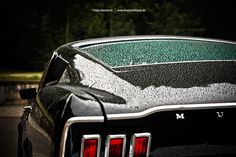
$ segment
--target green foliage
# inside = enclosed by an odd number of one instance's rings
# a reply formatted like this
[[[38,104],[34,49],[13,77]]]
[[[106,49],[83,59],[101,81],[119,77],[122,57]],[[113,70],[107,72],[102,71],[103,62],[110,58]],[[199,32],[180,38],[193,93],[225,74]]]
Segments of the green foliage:
[[[3,72],[5,73],[0,73],[0,81],[15,81],[13,82],[22,81],[34,81],[39,82],[42,76],[42,72]]]
[[[134,2],[124,0],[117,2],[119,1],[101,2],[102,1],[84,3],[84,1],[77,2],[73,2],[68,9],[70,13],[69,17],[70,29],[70,36],[69,41],[72,41],[82,39],[111,36],[129,35],[142,34],[161,34],[184,35],[195,35],[200,34],[206,30],[202,26],[201,21],[199,17],[195,17],[189,12],[180,11],[179,6],[176,4],[168,2],[145,1],[141,0]],[[147,11],[142,13],[130,12],[123,13],[114,11],[117,9],[144,9]],[[113,9],[113,12],[93,12],[92,9]]]
[[[151,20],[147,22],[149,24],[152,31],[152,34],[163,34],[182,35],[190,35],[194,36],[194,35],[202,33],[205,29],[201,26],[200,19],[192,16],[190,13],[186,12],[180,12],[178,8],[172,3],[169,2],[165,2],[161,5],[157,3],[156,2],[153,9],[156,14],[153,14]]]
[[[130,1],[126,0],[108,1],[77,0],[59,1],[54,1],[36,0],[35,3],[29,1],[28,6],[25,6],[23,3],[17,2],[17,19],[19,19],[19,35],[17,39],[18,42],[14,48],[9,49],[8,59],[9,59],[16,64],[10,65],[14,70],[43,70],[45,63],[52,51],[61,45],[76,40],[100,37],[148,34],[152,34],[193,35],[193,36],[202,35],[206,30],[203,25],[201,17],[187,9],[186,4],[193,4],[187,0],[178,0],[174,2],[167,1],[144,0]],[[145,12],[116,12],[115,9],[145,9]],[[91,9],[113,9],[113,12],[95,12]]]

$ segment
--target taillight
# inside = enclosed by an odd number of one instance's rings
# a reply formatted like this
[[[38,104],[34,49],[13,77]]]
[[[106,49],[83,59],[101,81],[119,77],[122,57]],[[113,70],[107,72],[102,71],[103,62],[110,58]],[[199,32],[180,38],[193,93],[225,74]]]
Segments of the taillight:
[[[139,134],[134,134],[132,138],[130,149],[130,157],[147,157],[149,156],[149,152],[151,140],[151,134],[149,133],[137,133]]]
[[[151,140],[151,134],[149,133],[137,133],[132,135],[131,142],[129,153],[129,157],[148,157],[149,155]],[[105,157],[124,157],[125,155],[126,149],[125,151],[126,145],[126,135],[122,134],[117,134],[119,135],[108,135],[106,140],[105,153]],[[101,139],[100,135],[96,134],[91,134],[93,135],[83,135],[82,141],[81,142],[81,146],[80,157],[100,157]]]
[[[124,135],[110,135],[107,137],[106,144],[105,153],[105,157],[124,157],[125,152],[126,136]]]
[[[81,142],[81,155],[79,156],[84,157],[99,157],[101,143],[101,139],[99,134],[98,136],[97,134],[95,135],[84,135]]]

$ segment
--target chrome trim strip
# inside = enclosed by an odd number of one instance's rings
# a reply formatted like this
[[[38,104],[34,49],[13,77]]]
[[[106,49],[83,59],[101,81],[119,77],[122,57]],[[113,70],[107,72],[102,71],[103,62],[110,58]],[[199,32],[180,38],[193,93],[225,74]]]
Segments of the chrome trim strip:
[[[72,44],[72,47],[79,47],[94,44],[100,44],[108,42],[116,42],[138,40],[146,40],[163,39],[167,39],[172,40],[170,39],[185,40],[202,41],[212,42],[216,42],[230,44],[236,44],[236,42],[232,41],[230,41],[219,39],[215,39],[199,37],[181,36],[177,36],[159,35],[142,35],[138,36],[119,36],[115,37],[99,38],[89,39],[85,40],[81,40],[74,44]]]
[[[133,119],[142,118],[157,112],[173,111],[178,110],[178,111],[189,110],[193,110],[191,109],[197,110],[206,109],[223,108],[231,108],[236,107],[236,103],[235,102],[233,103],[218,103],[200,104],[190,104],[172,105],[167,105],[157,106],[146,110],[141,112],[133,113],[114,114],[108,114],[107,116],[108,120],[118,120],[129,119]]]
[[[87,116],[83,117],[73,117],[67,120],[67,121],[64,126],[61,140],[60,149],[60,157],[64,157],[65,152],[65,148],[68,132],[69,127],[74,123],[84,123],[99,122],[99,123],[104,122],[104,118],[105,117],[101,116],[85,117]]]
[[[235,62],[236,60],[234,59],[230,60],[198,60],[188,61],[184,61],[168,62],[153,63],[149,64],[141,64],[131,65],[119,66],[115,66],[111,68],[114,70],[116,71],[114,72],[120,72],[115,70],[117,69],[115,68],[121,68],[134,67],[149,66],[158,65],[173,64],[178,64],[193,63],[208,63],[223,62]],[[123,70],[122,72],[124,72]]]
[[[85,140],[90,139],[97,139],[98,140],[97,147],[97,151],[96,155],[97,153],[96,157],[99,157],[100,155],[101,142],[101,138],[100,135],[96,134],[93,134],[89,135],[83,135],[81,142],[81,144],[80,157],[83,157],[84,143]]]
[[[108,135],[106,140],[105,151],[105,156],[103,157],[109,157],[110,142],[111,139],[118,138],[122,138],[123,140],[122,155],[122,157],[126,156],[125,155],[126,141],[126,135],[122,134],[118,134],[116,135]]]
[[[134,155],[135,141],[137,137],[147,137],[148,139],[147,149],[146,156],[147,157],[149,156],[151,141],[151,134],[149,133],[137,133],[133,134],[133,135],[131,139],[130,149],[129,156],[129,157],[133,157]]]

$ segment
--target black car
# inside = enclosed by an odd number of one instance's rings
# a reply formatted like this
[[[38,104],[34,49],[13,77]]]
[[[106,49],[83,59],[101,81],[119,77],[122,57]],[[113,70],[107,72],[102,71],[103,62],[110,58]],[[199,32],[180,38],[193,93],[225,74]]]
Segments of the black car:
[[[236,42],[200,38],[168,36],[132,36],[124,37],[100,38],[75,42],[64,45],[55,50],[44,73],[38,89],[25,89],[20,91],[21,97],[29,100],[29,105],[25,109],[19,125],[19,141],[18,152],[19,156],[38,156],[43,157],[47,156],[62,157],[149,157],[202,156],[236,156],[236,131],[235,127],[236,117]]]

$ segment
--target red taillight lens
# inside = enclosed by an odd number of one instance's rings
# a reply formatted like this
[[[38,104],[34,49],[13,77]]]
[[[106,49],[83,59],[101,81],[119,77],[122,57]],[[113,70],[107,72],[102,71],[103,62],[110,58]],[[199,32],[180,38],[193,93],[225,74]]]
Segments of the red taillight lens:
[[[132,140],[131,146],[130,155],[134,157],[148,157],[149,153],[150,144],[151,140],[151,134],[149,133],[142,133],[138,134],[134,134]]]
[[[90,139],[92,140],[85,140],[84,143],[83,157],[96,157],[97,153],[97,146],[98,140],[94,140]]]
[[[100,146],[100,136],[98,135],[84,135],[82,139],[81,148],[81,157],[97,157],[99,156]]]
[[[134,155],[134,157],[146,157],[148,143],[148,139],[147,137],[141,138],[143,137],[139,137],[135,139]]]
[[[109,156],[112,157],[122,157],[122,151],[123,143],[123,139],[111,139],[110,143]]]
[[[106,157],[123,157],[125,152],[125,147],[126,139],[125,135],[109,135],[107,139],[106,145],[105,156]]]

